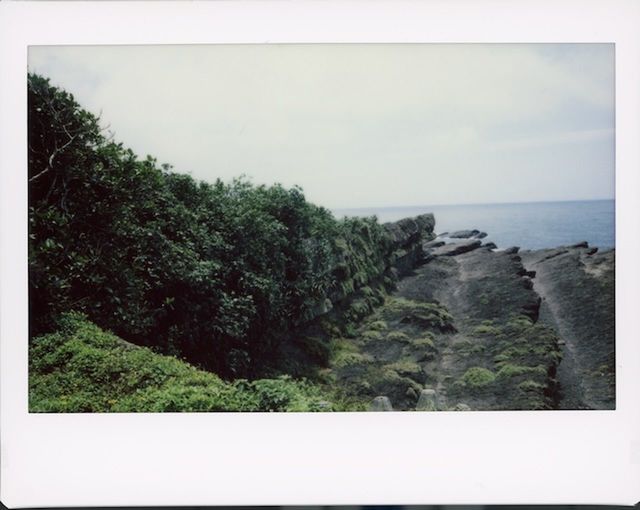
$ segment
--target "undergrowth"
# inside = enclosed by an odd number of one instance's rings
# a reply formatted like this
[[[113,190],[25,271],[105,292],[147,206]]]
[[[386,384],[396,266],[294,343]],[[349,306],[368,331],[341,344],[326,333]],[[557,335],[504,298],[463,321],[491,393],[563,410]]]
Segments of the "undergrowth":
[[[79,314],[71,313],[62,316],[58,331],[32,339],[29,351],[30,376],[29,381],[29,408],[31,412],[198,412],[225,411],[334,411],[349,410],[350,404],[343,401],[339,395],[330,393],[314,383],[285,376],[269,379],[225,381],[215,374],[199,370],[187,363],[174,357],[157,354],[147,348],[132,345],[112,334],[102,330]]]

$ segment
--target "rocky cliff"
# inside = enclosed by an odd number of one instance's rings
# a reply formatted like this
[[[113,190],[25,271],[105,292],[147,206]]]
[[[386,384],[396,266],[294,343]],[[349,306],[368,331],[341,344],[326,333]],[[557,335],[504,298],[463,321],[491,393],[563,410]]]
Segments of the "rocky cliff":
[[[371,400],[373,409],[489,410],[494,409],[609,409],[615,407],[614,362],[614,252],[599,253],[585,243],[556,249],[520,252],[517,247],[501,250],[481,240],[487,235],[476,230],[456,232],[434,239],[432,235],[419,237],[420,221],[405,220],[387,227],[395,239],[400,267],[395,270],[402,277],[390,295],[359,316],[356,328],[332,331],[329,368],[324,374],[329,382],[343,387],[346,396]],[[429,234],[434,226],[428,221]]]
[[[391,288],[398,277],[405,275],[423,260],[423,243],[433,239],[435,222],[434,214],[425,214],[382,225],[382,236],[373,236],[370,230],[362,229],[355,233],[349,242],[338,243],[342,248],[340,258],[336,261],[333,271],[334,283],[318,301],[312,312],[307,318],[307,322],[327,314],[336,306],[344,308],[354,301],[360,303],[360,308],[370,309],[372,295],[377,291],[378,298]]]

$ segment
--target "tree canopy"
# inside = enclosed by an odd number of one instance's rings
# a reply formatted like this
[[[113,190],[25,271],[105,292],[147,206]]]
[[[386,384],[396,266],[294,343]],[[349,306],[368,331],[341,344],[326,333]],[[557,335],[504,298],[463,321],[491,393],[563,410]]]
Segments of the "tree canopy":
[[[110,330],[129,341],[180,357],[226,378],[255,377],[264,372],[278,347],[291,330],[308,319],[317,303],[347,280],[362,285],[385,266],[387,239],[381,226],[373,219],[336,221],[328,210],[306,202],[302,189],[255,185],[243,177],[230,182],[201,183],[149,157],[142,159],[103,133],[98,117],[82,109],[71,94],[52,85],[47,79],[31,73],[28,78],[29,138],[29,253],[30,330],[31,337],[52,331],[59,316],[68,310],[84,313],[99,326]]]

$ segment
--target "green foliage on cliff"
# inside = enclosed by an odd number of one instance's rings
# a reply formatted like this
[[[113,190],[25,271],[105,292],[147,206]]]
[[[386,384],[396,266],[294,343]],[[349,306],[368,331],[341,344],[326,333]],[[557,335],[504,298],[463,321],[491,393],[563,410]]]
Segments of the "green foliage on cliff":
[[[208,184],[174,172],[151,157],[140,159],[130,150],[103,135],[97,117],[83,110],[69,93],[52,86],[47,79],[31,74],[28,79],[29,135],[29,276],[31,337],[53,331],[56,319],[64,312],[74,310],[87,314],[93,322],[136,344],[149,346],[160,352],[178,356],[226,378],[259,377],[277,365],[278,350],[294,328],[313,317],[327,296],[341,297],[381,276],[387,266],[390,239],[374,218],[335,220],[328,211],[307,202],[301,188],[255,186],[243,179]]]
[[[59,331],[32,339],[29,354],[29,407],[31,412],[134,412],[285,411],[324,411],[347,410],[335,396],[306,381],[296,381],[287,376],[249,381],[240,379],[228,384],[214,374],[202,371],[176,358],[153,353],[150,349],[132,345],[109,333],[105,332],[78,314],[63,314],[59,321]]]
[[[453,318],[443,306],[435,302],[424,302],[406,299],[401,297],[393,297],[388,300],[382,313],[383,317],[394,316],[400,314],[403,316],[401,322],[409,324],[414,324],[424,328],[432,328],[442,332],[455,332],[456,330],[453,324]]]
[[[497,376],[492,372],[482,367],[472,367],[465,372],[461,380],[465,385],[474,388],[479,388],[487,386],[493,383]]]

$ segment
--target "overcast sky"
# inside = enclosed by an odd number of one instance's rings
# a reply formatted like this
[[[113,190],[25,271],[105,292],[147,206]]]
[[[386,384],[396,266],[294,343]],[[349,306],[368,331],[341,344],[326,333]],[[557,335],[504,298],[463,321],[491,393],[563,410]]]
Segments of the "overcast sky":
[[[30,47],[29,69],[51,78],[53,83],[71,91],[83,107],[98,114],[119,140],[142,157],[151,154],[174,169],[211,182],[246,174],[253,182],[303,186],[307,199],[330,208],[614,198],[614,46],[602,44],[478,45],[363,45],[260,45]]]

